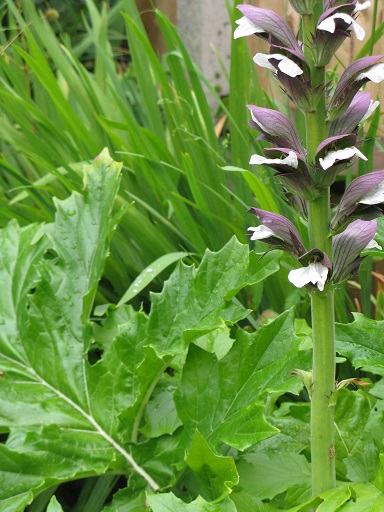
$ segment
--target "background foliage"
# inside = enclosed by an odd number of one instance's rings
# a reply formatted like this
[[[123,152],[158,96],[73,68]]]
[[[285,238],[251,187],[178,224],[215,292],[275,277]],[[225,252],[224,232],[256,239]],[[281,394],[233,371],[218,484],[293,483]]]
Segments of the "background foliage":
[[[307,296],[289,285],[286,277],[293,264],[288,257],[274,251],[263,255],[249,251],[244,233],[250,222],[245,213],[250,205],[286,215],[294,220],[267,169],[254,174],[248,170],[249,155],[261,147],[247,130],[245,103],[275,105],[262,90],[249,61],[249,51],[243,39],[232,46],[229,99],[221,99],[194,64],[176,30],[161,12],[155,11],[168,51],[160,59],[152,49],[133,1],[116,0],[109,10],[105,4],[60,2],[60,20],[49,18],[43,3],[3,1],[0,70],[0,238],[1,309],[0,324],[0,511],[38,510],[83,512],[169,511],[305,511],[320,503],[319,511],[380,510],[383,502],[383,385],[384,352],[376,342],[383,338],[382,293],[378,289],[373,312],[382,321],[374,322],[362,314],[351,318],[355,305],[346,290],[338,296],[337,310],[342,323],[337,330],[340,380],[355,377],[369,378],[375,383],[356,392],[341,388],[335,395],[339,488],[313,501],[309,489],[308,396],[299,377],[290,375],[293,369],[309,370],[311,346]],[[206,97],[207,88],[218,102],[223,129],[214,122]],[[362,280],[366,311],[371,315],[371,289]],[[372,142],[379,120],[376,116],[369,130]],[[152,479],[164,492],[155,495]],[[229,17],[235,18],[233,6],[228,2]],[[133,468],[136,463],[144,472],[144,477]]]

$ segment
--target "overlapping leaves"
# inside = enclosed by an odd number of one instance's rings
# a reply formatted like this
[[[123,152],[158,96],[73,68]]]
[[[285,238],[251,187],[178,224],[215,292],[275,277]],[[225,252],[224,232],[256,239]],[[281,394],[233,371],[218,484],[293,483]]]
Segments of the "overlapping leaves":
[[[1,371],[0,428],[7,440],[0,444],[0,511],[21,511],[43,490],[60,482],[108,472],[140,475],[151,489],[172,484],[172,473],[185,467],[184,449],[193,446],[191,424],[197,420],[184,410],[180,398],[185,394],[203,410],[211,407],[211,400],[188,387],[188,374],[196,363],[197,355],[201,358],[201,371],[231,374],[231,406],[223,394],[217,402],[220,409],[220,429],[214,433],[203,427],[198,452],[205,452],[215,474],[215,464],[229,464],[231,475],[229,486],[233,486],[238,478],[231,458],[223,459],[212,451],[220,440],[241,448],[274,433],[263,417],[261,395],[271,389],[292,389],[292,382],[284,384],[288,372],[277,372],[274,363],[278,350],[275,345],[287,329],[293,333],[292,318],[287,322],[286,314],[274,325],[261,329],[256,335],[235,340],[231,350],[221,361],[196,346],[189,354],[180,380],[175,376],[175,385],[164,387],[165,370],[174,356],[184,354],[190,342],[214,332],[221,336],[225,327],[244,318],[249,311],[231,300],[242,287],[258,282],[278,268],[278,253],[272,252],[261,258],[233,239],[218,253],[207,252],[197,269],[180,264],[165,285],[163,292],[152,297],[152,307],[149,316],[125,306],[110,312],[104,323],[97,325],[90,320],[95,295],[108,253],[109,240],[119,217],[111,214],[119,184],[120,167],[104,152],[92,166],[85,168],[84,190],[63,201],[55,201],[57,213],[53,224],[21,228],[14,222],[0,232],[2,243],[0,270],[2,282],[0,332],[0,367]],[[236,379],[239,350],[244,350],[243,366],[261,350],[259,363],[253,360],[246,378]],[[172,421],[157,425],[152,418],[162,400],[167,402]],[[298,343],[294,342],[281,353],[294,359]],[[230,489],[223,479],[214,486],[224,496]],[[259,364],[257,390],[251,373]],[[172,395],[178,387],[178,399],[173,403]],[[190,459],[191,466],[198,476],[200,471]],[[259,412],[248,426],[254,411]],[[142,434],[151,436],[146,442]],[[145,410],[152,393],[153,399]]]

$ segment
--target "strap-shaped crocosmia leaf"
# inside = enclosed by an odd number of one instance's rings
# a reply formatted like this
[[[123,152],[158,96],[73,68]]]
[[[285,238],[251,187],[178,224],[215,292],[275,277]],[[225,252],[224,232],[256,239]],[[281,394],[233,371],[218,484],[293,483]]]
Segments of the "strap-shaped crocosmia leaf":
[[[347,226],[347,228],[340,234],[333,237],[333,266],[332,281],[336,284],[342,282],[358,269],[361,259],[360,254],[372,240],[376,234],[377,224],[375,220],[365,221],[358,219]]]
[[[254,33],[258,36],[264,38],[271,44],[288,48],[300,52],[301,50],[297,39],[288,25],[285,20],[273,11],[252,6],[250,5],[242,4],[237,6],[237,7],[246,19],[250,21],[255,27]],[[235,31],[235,38],[240,36],[238,36]],[[242,35],[250,35],[250,34],[241,34]]]
[[[371,80],[377,83],[384,79],[384,63],[378,64],[383,55],[377,55],[375,56],[370,56],[359,59],[348,66],[341,76],[334,93],[328,106],[328,117],[331,122],[336,119],[343,114],[351,103],[355,95],[364,84]]]
[[[380,170],[359,177],[352,181],[346,190],[340,202],[336,212],[331,222],[331,228],[336,231],[357,211],[361,212],[361,211],[369,206],[384,202],[384,170]],[[376,215],[380,215],[381,212],[378,210]]]
[[[288,148],[296,152],[304,158],[305,152],[298,133],[292,121],[286,116],[280,112],[274,110],[256,106],[254,105],[247,105],[247,107],[250,111],[251,115],[250,126],[255,129],[261,132],[260,138],[270,142],[281,148]]]

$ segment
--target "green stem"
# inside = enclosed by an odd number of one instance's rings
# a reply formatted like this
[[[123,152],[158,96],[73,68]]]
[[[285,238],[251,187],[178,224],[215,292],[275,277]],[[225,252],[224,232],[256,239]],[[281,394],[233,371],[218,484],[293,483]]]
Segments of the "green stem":
[[[334,407],[329,407],[329,397],[334,390],[335,374],[334,317],[334,309],[333,292],[326,295],[314,294],[312,298],[313,357],[313,383],[311,397],[311,452],[312,474],[312,492],[314,496],[336,486],[335,471],[334,430]]]
[[[316,292],[311,297],[313,344],[313,383],[311,393],[311,455],[312,477],[312,492],[314,496],[336,486],[335,472],[334,427],[333,407],[329,407],[329,399],[335,385],[335,369],[334,298],[333,291],[327,292]],[[330,213],[330,189],[322,189],[320,196],[314,200],[309,202],[308,208],[309,214],[309,236],[311,248],[318,248],[324,251],[332,260],[332,244],[329,231]],[[314,163],[317,147],[327,136],[326,113],[326,100],[325,93],[314,112],[306,113],[306,139],[308,162],[311,167]],[[319,86],[325,89],[325,69],[316,67],[311,55],[309,46],[319,17],[323,11],[323,2],[318,1],[312,15],[303,17],[303,31],[305,48],[304,52],[311,70],[311,80],[313,88]]]
[[[334,390],[335,380],[335,368],[334,297],[333,290],[325,294],[316,292],[311,296],[312,316],[313,348],[313,381],[311,397],[311,442],[312,492],[314,496],[335,486],[334,418],[334,408],[329,406],[329,398]],[[320,197],[309,204],[309,226],[311,247],[318,247],[331,256],[331,240],[329,236],[329,188]]]

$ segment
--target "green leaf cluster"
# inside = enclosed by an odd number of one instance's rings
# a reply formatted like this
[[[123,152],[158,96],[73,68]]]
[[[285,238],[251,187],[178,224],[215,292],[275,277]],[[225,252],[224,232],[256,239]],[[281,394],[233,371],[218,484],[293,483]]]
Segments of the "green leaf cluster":
[[[109,308],[103,320],[92,315],[98,283],[102,276],[111,237],[121,214],[113,214],[122,168],[104,151],[92,166],[84,166],[84,189],[63,200],[55,200],[56,212],[54,222],[20,227],[14,220],[0,232],[2,243],[0,269],[2,282],[0,336],[0,426],[4,439],[0,446],[0,510],[21,510],[45,490],[66,481],[110,473],[130,476],[130,501],[141,500],[135,488],[161,489],[177,488],[184,477],[190,482],[191,497],[200,495],[208,502],[224,502],[238,480],[235,455],[277,432],[264,418],[264,400],[271,393],[280,395],[287,391],[298,392],[298,378],[289,376],[291,368],[307,361],[307,352],[298,352],[301,341],[294,333],[293,313],[287,313],[254,333],[247,333],[238,328],[229,329],[250,314],[234,297],[244,286],[255,283],[278,269],[279,252],[273,252],[262,257],[251,252],[234,238],[218,253],[207,251],[198,268],[180,263],[159,294],[153,294],[150,314],[125,306]],[[205,346],[209,335],[222,337],[227,330],[225,351],[215,342],[205,350],[192,342]],[[225,448],[236,452],[223,455]],[[49,508],[59,507],[53,500]],[[209,510],[220,505],[207,505]]]

